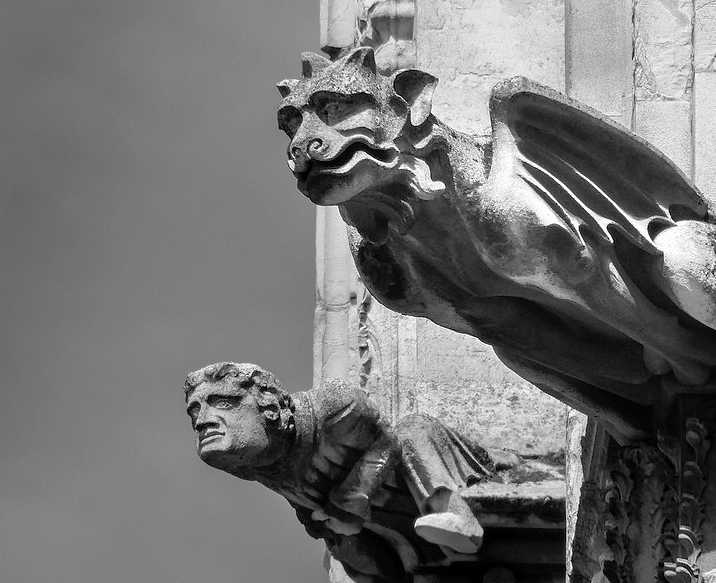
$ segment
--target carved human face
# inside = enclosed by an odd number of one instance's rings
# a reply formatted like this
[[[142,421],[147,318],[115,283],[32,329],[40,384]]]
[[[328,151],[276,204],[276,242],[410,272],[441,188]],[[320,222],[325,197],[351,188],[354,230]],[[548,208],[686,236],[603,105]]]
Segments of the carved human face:
[[[206,382],[199,385],[187,396],[187,412],[190,417],[196,436],[196,449],[200,458],[211,466],[230,472],[234,469],[240,468],[265,466],[274,461],[275,455],[263,415],[258,409],[256,389],[241,388],[229,379],[215,383]]]

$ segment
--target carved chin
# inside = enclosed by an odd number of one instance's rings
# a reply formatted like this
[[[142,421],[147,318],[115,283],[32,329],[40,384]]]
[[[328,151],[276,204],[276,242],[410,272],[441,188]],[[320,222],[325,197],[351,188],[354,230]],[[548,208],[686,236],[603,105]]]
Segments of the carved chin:
[[[198,452],[200,459],[209,465],[217,469],[228,471],[234,464],[232,458],[227,452],[226,450],[219,447],[212,448],[207,447],[205,448],[200,448]]]

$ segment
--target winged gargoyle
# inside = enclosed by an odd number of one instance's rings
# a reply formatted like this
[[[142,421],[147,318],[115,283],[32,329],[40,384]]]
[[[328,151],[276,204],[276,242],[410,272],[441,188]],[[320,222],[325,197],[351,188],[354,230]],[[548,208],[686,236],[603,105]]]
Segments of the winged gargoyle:
[[[593,110],[524,78],[513,78],[495,86],[490,99],[492,137],[471,136],[453,130],[431,115],[431,100],[438,79],[419,70],[401,70],[388,77],[377,72],[372,48],[357,48],[333,63],[316,53],[303,55],[303,78],[277,84],[283,99],[278,112],[279,127],[289,135],[288,163],[298,180],[298,188],[317,205],[337,205],[349,227],[352,253],[365,284],[379,301],[397,312],[426,317],[446,327],[487,341],[510,368],[552,395],[607,422],[618,437],[635,438],[645,426],[644,408],[659,399],[661,378],[669,376],[682,386],[706,384],[716,365],[716,215],[688,178],[666,157],[642,139]]]

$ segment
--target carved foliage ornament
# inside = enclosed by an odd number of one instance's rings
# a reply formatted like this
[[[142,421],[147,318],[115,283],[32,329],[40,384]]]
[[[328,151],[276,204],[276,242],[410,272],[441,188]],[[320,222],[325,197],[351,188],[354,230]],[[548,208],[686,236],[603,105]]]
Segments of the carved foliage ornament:
[[[428,73],[408,69],[386,76],[377,71],[372,48],[358,48],[334,62],[313,54],[303,55],[303,77],[280,83],[279,127],[289,136],[288,161],[301,191],[318,205],[338,205],[351,235],[352,250],[359,272],[371,293],[391,310],[429,318],[443,326],[475,336],[491,344],[503,361],[526,379],[573,406],[602,419],[620,440],[638,439],[648,430],[641,408],[656,401],[659,377],[673,375],[681,384],[703,385],[716,365],[716,224],[702,195],[670,160],[643,140],[593,110],[524,78],[509,79],[494,88],[490,102],[492,138],[481,138],[456,132],[435,118],[430,109],[437,80]]]

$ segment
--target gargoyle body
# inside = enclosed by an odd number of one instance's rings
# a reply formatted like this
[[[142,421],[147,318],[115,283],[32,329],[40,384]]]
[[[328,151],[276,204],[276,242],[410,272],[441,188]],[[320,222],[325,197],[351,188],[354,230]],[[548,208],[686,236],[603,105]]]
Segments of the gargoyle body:
[[[463,489],[493,476],[494,463],[483,449],[466,443],[458,434],[428,416],[414,415],[404,418],[394,428],[386,423],[363,391],[340,381],[328,381],[323,387],[288,395],[272,374],[253,364],[216,363],[189,374],[185,384],[187,407],[196,435],[197,454],[208,464],[245,480],[256,480],[284,497],[295,509],[298,518],[312,537],[324,540],[331,553],[357,583],[416,583],[433,580],[426,574],[430,569],[473,560],[482,542],[483,530],[462,496]]]
[[[360,48],[333,62],[313,53],[304,55],[302,79],[280,82],[279,127],[289,135],[289,166],[297,177],[299,189],[318,205],[337,205],[348,226],[355,264],[371,293],[387,307],[402,313],[425,317],[448,328],[477,337],[493,346],[498,356],[521,376],[573,406],[604,420],[618,437],[637,439],[645,428],[643,409],[658,400],[660,379],[668,375],[684,386],[705,384],[716,365],[716,224],[705,200],[683,173],[660,152],[616,123],[550,89],[518,77],[495,86],[490,101],[492,137],[471,136],[454,131],[431,115],[431,99],[437,80],[425,72],[404,69],[387,78],[376,71],[372,49]]]

